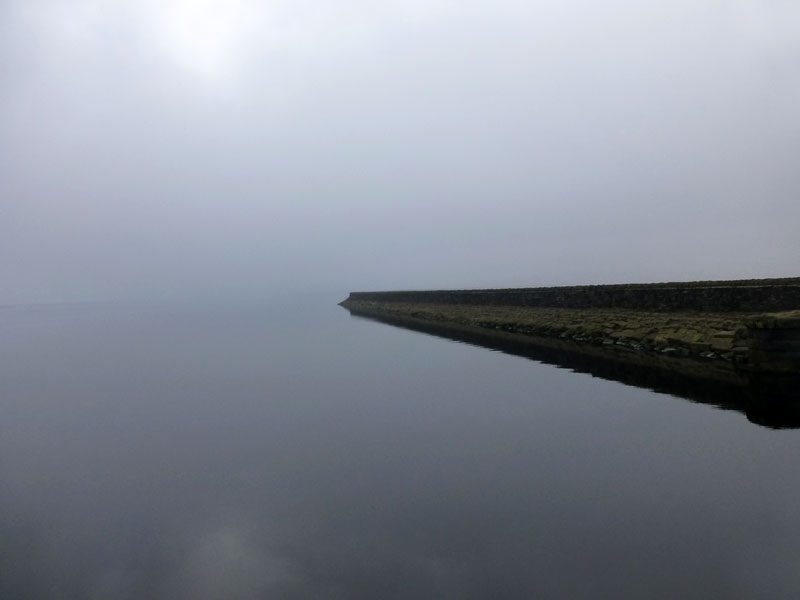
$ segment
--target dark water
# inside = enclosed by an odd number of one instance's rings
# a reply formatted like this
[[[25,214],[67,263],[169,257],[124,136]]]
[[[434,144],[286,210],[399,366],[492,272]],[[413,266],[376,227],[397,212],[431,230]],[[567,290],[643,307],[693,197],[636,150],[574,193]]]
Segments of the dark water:
[[[0,309],[0,598],[6,599],[509,598],[800,598],[800,430],[773,430],[750,423],[744,415],[508,355],[352,317],[329,297],[225,308],[14,307]]]

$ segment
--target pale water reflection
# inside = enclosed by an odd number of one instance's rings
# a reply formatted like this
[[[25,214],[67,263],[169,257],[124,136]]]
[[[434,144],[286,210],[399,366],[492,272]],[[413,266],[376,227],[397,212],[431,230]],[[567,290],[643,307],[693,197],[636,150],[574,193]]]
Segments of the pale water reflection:
[[[800,432],[754,426],[743,415],[528,360],[347,316],[332,297],[230,308],[13,307],[0,310],[0,598],[91,598],[595,598],[599,597],[700,598],[796,598],[800,592],[796,566],[800,560],[800,473],[793,467],[800,450]]]
[[[475,327],[465,327],[432,321],[411,320],[389,315],[362,314],[356,309],[348,309],[354,317],[391,325],[530,359],[562,368],[677,396],[695,402],[707,404],[723,409],[741,411],[752,422],[775,429],[800,428],[800,376],[794,373],[754,371],[733,362],[707,360],[700,358],[667,358],[649,353],[632,351],[628,349],[582,344],[550,338],[539,338]]]

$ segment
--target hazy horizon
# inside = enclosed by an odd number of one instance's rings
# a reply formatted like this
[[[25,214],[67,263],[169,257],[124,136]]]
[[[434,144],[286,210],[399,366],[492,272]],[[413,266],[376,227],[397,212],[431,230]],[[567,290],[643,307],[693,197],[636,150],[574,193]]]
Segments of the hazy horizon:
[[[647,5],[619,0],[549,2],[428,0],[369,2],[174,0],[158,2],[10,0],[0,5],[0,303],[94,300],[264,297],[276,291],[341,293],[362,289],[510,287],[797,276],[800,263],[800,172],[795,165],[800,151],[800,5],[786,1],[679,1]]]

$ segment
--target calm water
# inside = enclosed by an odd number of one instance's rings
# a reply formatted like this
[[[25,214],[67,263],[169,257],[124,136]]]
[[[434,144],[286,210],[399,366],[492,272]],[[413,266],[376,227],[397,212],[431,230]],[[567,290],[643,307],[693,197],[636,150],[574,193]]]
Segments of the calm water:
[[[230,308],[13,307],[0,309],[0,599],[56,599],[534,598],[800,598],[800,430],[775,431],[752,424],[742,415],[480,348],[356,318],[334,304],[340,298],[318,298]]]

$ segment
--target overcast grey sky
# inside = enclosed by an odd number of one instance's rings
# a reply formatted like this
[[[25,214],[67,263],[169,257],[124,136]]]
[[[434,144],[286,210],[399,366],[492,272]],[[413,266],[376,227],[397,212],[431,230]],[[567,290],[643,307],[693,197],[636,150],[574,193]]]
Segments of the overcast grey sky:
[[[346,291],[352,289],[512,286],[799,275],[800,269],[800,4],[794,0],[564,0],[544,2],[513,0],[264,0],[4,0],[0,14],[0,302],[201,296],[263,296],[276,289]]]

